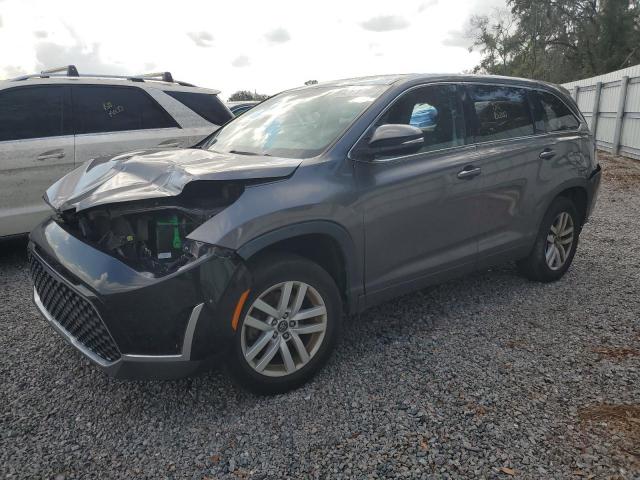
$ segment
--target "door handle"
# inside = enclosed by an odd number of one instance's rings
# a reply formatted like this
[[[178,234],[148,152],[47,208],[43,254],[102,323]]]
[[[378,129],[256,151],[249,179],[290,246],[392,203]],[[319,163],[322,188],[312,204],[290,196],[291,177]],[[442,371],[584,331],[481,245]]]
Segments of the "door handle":
[[[481,168],[479,167],[467,166],[456,175],[460,179],[471,179],[481,174]]]
[[[59,159],[63,158],[65,155],[64,151],[58,150],[54,151],[44,152],[37,157],[37,160],[44,161],[44,160]]]
[[[553,150],[549,149],[545,149],[539,154],[539,158],[545,160],[547,160],[552,158],[555,156],[555,152]]]

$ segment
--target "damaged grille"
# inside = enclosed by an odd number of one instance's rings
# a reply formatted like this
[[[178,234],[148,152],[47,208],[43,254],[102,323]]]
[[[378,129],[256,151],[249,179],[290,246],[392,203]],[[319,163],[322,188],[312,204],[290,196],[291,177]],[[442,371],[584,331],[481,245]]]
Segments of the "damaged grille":
[[[90,302],[63,283],[51,275],[34,255],[29,252],[29,265],[31,277],[36,291],[43,305],[51,316],[65,331],[88,349],[107,362],[114,362],[120,358],[120,354],[115,343],[98,314]]]

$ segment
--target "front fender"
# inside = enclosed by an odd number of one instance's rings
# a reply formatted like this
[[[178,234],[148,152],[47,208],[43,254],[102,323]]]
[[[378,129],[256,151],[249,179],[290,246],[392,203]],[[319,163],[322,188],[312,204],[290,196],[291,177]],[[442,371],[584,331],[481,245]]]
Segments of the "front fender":
[[[264,184],[248,186],[237,200],[188,235],[189,239],[221,246],[235,251],[245,259],[274,243],[301,235],[320,234],[328,236],[334,240],[342,251],[346,269],[349,306],[363,292],[362,281],[364,241],[362,214],[354,208],[357,198],[350,170],[343,162],[325,162],[301,167],[291,178]]]
[[[251,240],[237,250],[237,255],[246,260],[265,248],[284,240],[301,236],[315,234],[325,235],[333,239],[339,246],[345,266],[348,304],[348,309],[351,313],[357,309],[357,301],[363,291],[362,277],[362,266],[352,238],[344,228],[334,222],[323,220],[312,220],[289,225],[267,233]]]

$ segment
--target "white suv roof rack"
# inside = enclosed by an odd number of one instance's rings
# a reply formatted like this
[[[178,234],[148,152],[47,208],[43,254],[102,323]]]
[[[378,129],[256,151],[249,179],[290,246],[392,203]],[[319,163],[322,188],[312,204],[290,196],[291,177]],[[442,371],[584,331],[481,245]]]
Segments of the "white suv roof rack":
[[[131,76],[108,75],[96,74],[86,74],[80,75],[75,65],[65,66],[44,70],[39,73],[25,75],[13,78],[9,81],[22,81],[34,78],[67,77],[72,77],[77,78],[84,77],[114,79],[123,79],[136,82],[153,81],[160,81],[168,83],[174,83],[181,86],[194,87],[196,86],[186,82],[174,80],[171,72],[162,72],[143,74]]]

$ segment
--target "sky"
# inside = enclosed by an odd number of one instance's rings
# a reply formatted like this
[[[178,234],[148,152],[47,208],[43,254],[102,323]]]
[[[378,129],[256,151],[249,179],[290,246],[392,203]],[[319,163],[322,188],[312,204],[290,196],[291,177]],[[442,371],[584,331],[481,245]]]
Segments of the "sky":
[[[488,13],[496,7],[504,7],[504,0],[324,0],[320,1],[254,0],[215,1],[109,0],[97,2],[85,0],[0,0],[0,79],[74,63],[82,73],[120,74],[127,75],[170,70],[174,78],[221,91],[223,100],[236,90],[249,90],[268,95],[299,86],[312,79],[320,81],[359,76],[392,73],[457,73],[470,69],[479,62],[479,52],[469,52],[469,40],[465,35],[470,15]]]

